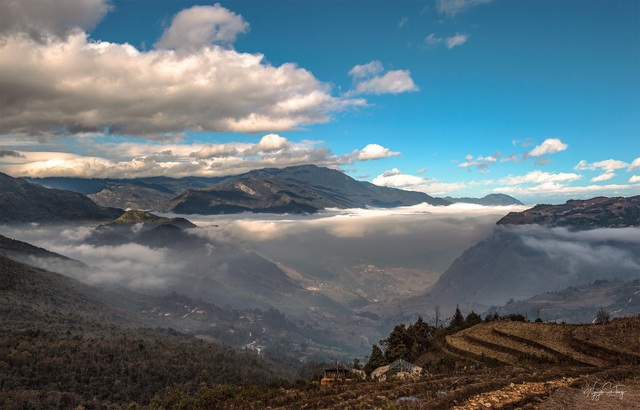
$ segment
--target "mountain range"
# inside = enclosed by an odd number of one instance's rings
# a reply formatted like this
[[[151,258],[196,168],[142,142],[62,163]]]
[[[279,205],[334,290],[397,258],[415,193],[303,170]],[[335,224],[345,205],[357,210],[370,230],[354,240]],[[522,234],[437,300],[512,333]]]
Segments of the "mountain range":
[[[367,182],[357,181],[339,171],[311,165],[261,169],[239,175],[215,178],[193,177],[177,179],[163,177],[128,179],[130,180],[61,178],[28,179],[28,181],[48,187],[73,190],[87,195],[97,203],[105,206],[165,211],[186,214],[209,214],[236,213],[244,211],[278,213],[311,213],[327,208],[391,207],[413,205],[425,202],[434,205],[450,205],[448,201],[422,193],[377,186]]]

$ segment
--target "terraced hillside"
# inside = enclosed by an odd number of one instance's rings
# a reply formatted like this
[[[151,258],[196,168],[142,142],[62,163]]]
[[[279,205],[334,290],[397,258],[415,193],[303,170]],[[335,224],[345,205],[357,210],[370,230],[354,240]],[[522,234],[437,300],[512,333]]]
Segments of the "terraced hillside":
[[[497,362],[505,364],[523,366],[545,364],[561,364],[577,366],[605,367],[623,364],[640,364],[640,340],[637,336],[640,332],[640,317],[617,320],[606,326],[598,325],[575,325],[544,323],[530,323],[503,321],[480,324],[447,337],[447,348],[457,354],[479,362]]]

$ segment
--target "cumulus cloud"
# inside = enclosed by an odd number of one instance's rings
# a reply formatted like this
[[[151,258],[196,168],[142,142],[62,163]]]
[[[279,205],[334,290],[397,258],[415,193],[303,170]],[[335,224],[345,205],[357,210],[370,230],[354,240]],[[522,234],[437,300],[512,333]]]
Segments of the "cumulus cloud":
[[[457,46],[459,46],[463,44],[467,41],[468,37],[468,35],[457,33],[456,34],[456,35],[447,38],[446,41],[447,48],[451,49]]]
[[[400,155],[400,152],[394,152],[389,149],[377,144],[369,144],[358,153],[357,159],[361,161],[365,161],[379,159]]]
[[[280,136],[276,134],[269,134],[262,137],[259,143],[255,146],[257,150],[264,152],[274,151],[282,149],[288,147],[289,143],[286,138]]]
[[[444,183],[432,178],[418,176],[406,174],[396,168],[386,171],[373,179],[372,183],[376,185],[402,189],[412,191],[423,192],[432,195],[442,195],[457,191],[468,186],[465,182]]]
[[[249,24],[240,16],[216,3],[214,6],[196,6],[180,11],[173,19],[171,24],[156,44],[156,48],[167,49],[179,49],[183,48],[196,49],[215,43],[229,44],[234,42],[239,34],[245,33],[249,28]]]
[[[478,156],[474,158],[474,156],[469,154],[465,158],[465,162],[458,164],[458,167],[463,168],[475,167],[480,170],[485,170],[489,168],[490,164],[497,162],[498,158],[502,157],[501,153],[496,151],[490,156]]]
[[[439,13],[452,17],[473,7],[482,4],[490,3],[493,0],[438,0],[436,4],[437,9]]]
[[[397,70],[389,71],[383,74],[384,70],[381,62],[377,61],[373,61],[366,64],[354,66],[348,73],[354,81],[355,89],[348,94],[354,95],[359,94],[373,94],[377,95],[384,94],[397,94],[407,92],[413,92],[419,90],[411,77],[410,71],[406,70]]]
[[[640,175],[633,175],[635,176],[631,176],[629,180],[630,183],[640,183]]]
[[[627,171],[638,170],[640,170],[640,157],[639,157],[637,158],[636,158],[630,163],[628,169],[627,167]]]
[[[449,49],[462,45],[468,40],[469,36],[466,34],[457,33],[453,36],[444,38],[445,37],[437,37],[435,33],[431,33],[425,38],[424,43],[425,47],[429,48],[433,48],[439,45],[444,44]]]
[[[219,157],[225,157],[237,155],[240,152],[234,147],[223,144],[219,144],[217,145],[207,145],[203,147],[198,151],[193,152],[188,155],[201,159],[207,159]]]
[[[15,35],[27,35],[33,40],[42,43],[54,38],[63,39],[70,34],[79,30],[87,30],[93,28],[111,8],[106,0],[59,0],[53,1],[31,0],[3,0],[0,4],[0,36]]]
[[[605,181],[613,178],[616,175],[612,172],[607,172],[592,178],[591,181],[594,182]]]
[[[607,159],[609,160],[600,161],[592,163],[582,160],[573,168],[576,170],[600,170],[605,172],[591,179],[592,182],[596,182],[603,181],[611,179],[616,175],[615,172],[616,170],[621,169],[628,167],[628,171],[632,169],[633,161],[631,165],[625,162],[617,160],[611,159]]]
[[[533,148],[527,155],[534,157],[538,157],[544,155],[552,154],[566,150],[568,148],[568,144],[563,143],[560,139],[554,138],[547,139],[541,144]]]
[[[349,72],[350,76],[355,79],[365,78],[375,76],[383,72],[384,70],[382,63],[379,61],[372,61],[366,64],[354,66]]]
[[[248,26],[239,16],[217,5],[202,9],[190,9],[178,14],[158,45],[187,47],[189,51],[179,52],[164,49],[141,51],[131,45],[89,40],[87,33],[77,28],[45,42],[39,42],[19,31],[23,25],[7,27],[0,32],[0,85],[5,103],[0,106],[0,133],[45,138],[90,132],[133,135],[159,139],[184,130],[230,132],[274,132],[296,129],[302,125],[327,122],[333,113],[355,106],[366,106],[366,101],[345,96],[332,97],[330,86],[318,80],[308,71],[288,62],[276,67],[266,62],[263,55],[243,53],[210,42],[230,41]],[[29,11],[24,19],[40,27],[37,12]],[[28,5],[38,4],[50,11],[58,7],[45,2],[26,1]],[[63,4],[84,4],[82,0],[64,0]],[[389,87],[397,92],[399,86],[391,80]],[[201,22],[190,27],[187,23],[200,18]],[[3,7],[13,7],[14,2],[5,3]],[[93,25],[99,17],[88,19]],[[105,5],[87,0],[87,4]],[[60,23],[61,28],[72,23]]]

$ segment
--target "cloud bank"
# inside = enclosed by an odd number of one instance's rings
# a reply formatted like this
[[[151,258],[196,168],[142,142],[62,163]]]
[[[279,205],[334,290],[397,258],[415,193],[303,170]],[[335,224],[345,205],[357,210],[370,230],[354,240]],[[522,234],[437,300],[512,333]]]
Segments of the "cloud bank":
[[[155,176],[183,177],[188,176],[220,176],[236,174],[267,167],[282,167],[307,164],[314,164],[333,168],[354,163],[358,161],[372,161],[400,155],[400,153],[378,144],[370,144],[346,154],[338,155],[321,145],[320,141],[293,142],[280,135],[272,133],[262,136],[257,143],[193,144],[129,143],[99,143],[90,138],[85,141],[92,156],[60,152],[39,152],[4,150],[0,151],[4,165],[0,165],[0,170],[13,176],[42,177],[127,178]]]

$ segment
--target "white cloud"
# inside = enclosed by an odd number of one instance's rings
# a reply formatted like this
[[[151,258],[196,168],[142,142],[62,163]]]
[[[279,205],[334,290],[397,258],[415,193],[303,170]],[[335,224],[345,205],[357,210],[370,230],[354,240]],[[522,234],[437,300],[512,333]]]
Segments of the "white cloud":
[[[538,157],[544,155],[551,154],[563,151],[567,149],[568,145],[564,143],[559,139],[555,138],[550,138],[545,140],[542,144],[535,147],[530,151],[528,155],[534,157]]]
[[[243,154],[248,156],[257,155],[260,153],[268,153],[281,150],[289,147],[290,145],[286,138],[283,137],[276,134],[269,134],[262,137],[259,143],[246,150]]]
[[[630,183],[640,183],[640,175],[633,175],[635,176],[631,176],[629,180]]]
[[[418,91],[418,87],[414,83],[408,70],[396,70],[394,71],[390,71],[380,77],[375,77],[358,83],[356,89],[356,94],[373,94],[377,95],[384,94],[396,94],[408,92]]]
[[[384,68],[381,62],[377,61],[372,61],[366,64],[354,66],[348,73],[354,79],[355,90],[351,91],[348,95],[366,94],[373,94],[377,95],[384,94],[397,94],[407,92],[419,91],[408,70],[399,70],[389,71],[383,74]]]
[[[457,33],[453,36],[444,38],[442,37],[437,37],[435,33],[431,33],[425,38],[424,43],[425,47],[429,48],[433,48],[439,45],[444,44],[450,49],[463,44],[467,41],[469,37],[467,34],[463,34]]]
[[[638,157],[633,160],[627,169],[627,171],[637,170],[640,169],[640,157]]]
[[[482,171],[488,169],[491,163],[496,163],[498,158],[502,157],[501,153],[496,151],[490,156],[478,156],[474,158],[473,155],[468,154],[465,158],[465,162],[459,164],[458,167],[463,168],[467,168],[474,167]]]
[[[549,173],[536,170],[537,171],[532,171],[522,176],[509,176],[499,181],[500,184],[515,185],[526,183],[549,183],[565,181],[574,181],[580,179],[580,175],[573,173]]]
[[[593,170],[596,168],[591,165],[586,162],[588,161],[582,160],[578,162],[578,164],[572,169],[577,170]]]
[[[154,50],[143,52],[128,44],[89,41],[86,33],[76,30],[64,37],[41,43],[21,34],[6,30],[0,33],[0,88],[7,103],[0,106],[0,133],[49,138],[53,135],[63,135],[93,132],[130,135],[161,139],[184,130],[224,132],[274,132],[296,129],[303,125],[327,122],[333,113],[354,106],[366,106],[366,100],[332,96],[330,86],[319,81],[308,71],[289,63],[274,67],[266,62],[261,54],[242,53],[216,45],[191,49],[187,52],[175,52],[171,50]],[[390,92],[399,92],[403,85],[390,82]],[[230,38],[228,34],[217,33],[212,37]],[[195,47],[203,38],[199,38],[190,43]]]
[[[593,182],[605,181],[611,179],[615,176],[615,174],[611,172],[608,172],[604,173],[591,179],[592,183]]]
[[[447,48],[451,49],[457,46],[459,46],[463,44],[467,41],[468,37],[468,35],[457,33],[456,34],[456,35],[447,38],[446,41]]]
[[[361,161],[365,161],[369,160],[380,159],[400,155],[400,153],[391,151],[389,148],[386,148],[377,144],[369,144],[358,153],[357,159]]]
[[[604,181],[612,178],[616,175],[615,172],[616,170],[621,169],[628,167],[628,171],[632,169],[633,163],[630,165],[627,163],[622,161],[611,159],[606,160],[592,163],[591,164],[584,160],[579,161],[579,163],[573,168],[576,170],[599,170],[604,171],[602,174],[591,179],[592,182]]]
[[[493,0],[438,0],[436,4],[438,12],[446,15],[452,17],[461,12],[465,11],[474,6],[489,3]]]
[[[457,191],[468,186],[465,182],[446,183],[440,182],[435,179],[416,176],[403,173],[396,168],[387,171],[373,179],[372,183],[376,185],[397,188],[412,191],[423,192],[432,195],[442,195]]]
[[[191,152],[190,156],[201,159],[207,159],[219,157],[224,157],[233,156],[239,154],[239,151],[234,147],[229,146],[224,144],[220,144],[216,145],[208,145],[204,147],[197,151]]]
[[[156,44],[156,48],[169,49],[179,49],[183,48],[196,49],[216,43],[233,43],[238,35],[247,32],[249,25],[242,17],[221,6],[218,2],[213,6],[195,6],[181,11],[174,17],[170,26],[163,34],[161,38]]]
[[[39,42],[45,42],[51,38],[65,38],[70,34],[78,30],[85,30],[93,28],[109,10],[108,2],[104,0],[59,0],[53,1],[31,0],[2,0],[0,4],[0,36],[19,34],[24,34]]]
[[[516,186],[505,186],[493,188],[493,192],[499,192],[525,198],[530,197],[557,197],[566,198],[567,196],[588,197],[603,195],[618,195],[622,196],[636,193],[640,188],[640,184],[634,184],[624,185],[620,184],[600,185],[578,186],[568,186],[564,184],[555,182],[547,182],[542,184],[528,187]]]
[[[382,73],[384,70],[382,63],[376,60],[363,65],[357,65],[352,68],[349,72],[350,76],[355,79],[372,77]]]
[[[624,168],[630,165],[625,162],[617,160],[609,159],[602,161],[596,162],[592,164],[595,168],[599,168],[607,172],[613,172],[616,170]]]

